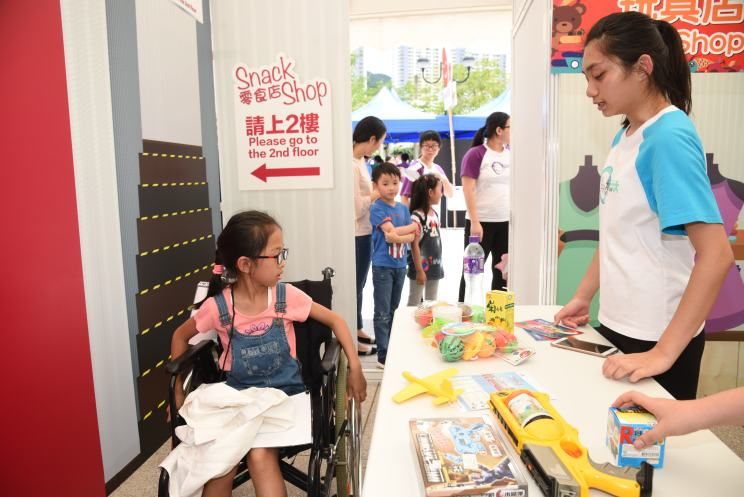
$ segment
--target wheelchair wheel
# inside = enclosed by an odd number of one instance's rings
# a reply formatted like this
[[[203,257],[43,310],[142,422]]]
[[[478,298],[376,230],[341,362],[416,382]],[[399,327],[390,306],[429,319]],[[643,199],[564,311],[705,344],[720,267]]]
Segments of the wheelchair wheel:
[[[362,435],[362,425],[361,406],[357,405],[353,399],[349,399],[347,412],[346,439],[346,450],[347,472],[351,490],[354,497],[360,497],[362,493],[362,470],[361,457]]]
[[[346,400],[346,391],[348,375],[348,364],[346,358],[342,351],[339,359],[338,376],[336,388],[336,425],[337,447],[336,455],[337,459],[336,470],[337,497],[360,497],[362,490],[361,449],[362,439],[362,424],[361,407],[352,399]]]

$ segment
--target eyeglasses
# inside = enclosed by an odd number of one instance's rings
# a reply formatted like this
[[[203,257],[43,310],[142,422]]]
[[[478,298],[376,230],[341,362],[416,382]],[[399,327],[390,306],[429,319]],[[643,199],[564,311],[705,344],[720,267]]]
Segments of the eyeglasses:
[[[283,248],[277,255],[273,256],[256,256],[253,258],[260,259],[275,259],[277,264],[280,265],[287,261],[288,255],[288,248]]]
[[[439,148],[440,146],[437,144],[425,144],[420,147],[423,149],[432,149],[434,150]]]

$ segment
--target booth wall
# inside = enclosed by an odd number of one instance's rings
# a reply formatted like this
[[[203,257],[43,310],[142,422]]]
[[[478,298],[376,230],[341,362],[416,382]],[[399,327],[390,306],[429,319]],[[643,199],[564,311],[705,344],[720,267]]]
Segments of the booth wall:
[[[4,354],[3,457],[0,473],[3,495],[16,496],[73,495],[104,496],[103,471],[97,425],[84,290],[68,107],[62,25],[59,2],[43,2],[0,2],[0,52],[4,66],[0,83],[4,123],[2,138],[4,157],[2,192],[0,198],[5,236],[0,252],[5,280],[2,292],[4,323]]]
[[[109,479],[137,455],[140,449],[136,419],[134,384],[132,374],[129,322],[125,300],[124,272],[117,183],[105,4],[95,0],[65,0],[61,2],[63,22],[70,116],[86,307],[97,411],[105,480]]]
[[[511,196],[512,207],[509,250],[509,288],[515,292],[516,305],[552,304],[552,294],[555,256],[553,252],[556,236],[547,227],[555,224],[554,193],[554,170],[548,164],[549,94],[549,69],[551,10],[551,3],[546,0],[537,0],[515,4],[513,14],[514,24],[513,39],[511,147],[512,151]]]
[[[284,278],[288,281],[305,278],[320,279],[321,269],[329,265],[337,271],[334,280],[334,309],[341,313],[351,328],[355,320],[355,263],[351,152],[349,63],[348,2],[344,0],[327,0],[320,2],[281,0],[270,2],[243,2],[234,0],[211,3],[215,82],[219,136],[222,208],[225,221],[237,211],[248,209],[264,210],[275,216],[283,227],[285,244],[291,252]],[[232,73],[235,64],[243,63],[252,68],[273,63],[281,51],[296,60],[295,71],[301,81],[322,77],[330,83],[332,93],[333,187],[326,189],[243,191],[238,189],[237,153],[246,153],[237,147],[234,125],[235,120],[232,96],[234,85]]]
[[[691,117],[702,140],[705,151],[713,154],[713,161],[719,165],[722,176],[744,183],[744,144],[740,137],[744,122],[744,73],[721,74],[692,74],[692,108]],[[558,96],[558,122],[560,181],[569,182],[577,173],[579,166],[583,165],[586,156],[590,156],[591,163],[601,169],[609,152],[611,141],[621,126],[622,116],[606,118],[600,114],[585,95],[586,79],[580,74],[564,74],[557,77],[559,83]],[[588,265],[591,252],[584,241],[564,247],[558,260],[557,303],[564,304],[569,300]],[[559,228],[564,231],[574,228],[577,221],[584,228],[598,229],[598,209],[578,214],[584,220],[577,220],[575,207],[563,196],[559,206],[561,222]],[[739,267],[744,265],[744,209],[739,213],[737,239],[733,244]],[[595,302],[591,318],[596,321],[597,306]],[[739,322],[734,329],[744,329],[744,323]],[[733,320],[728,324],[734,324],[738,320]],[[595,193],[598,199],[598,188]],[[578,253],[585,252],[583,257]]]

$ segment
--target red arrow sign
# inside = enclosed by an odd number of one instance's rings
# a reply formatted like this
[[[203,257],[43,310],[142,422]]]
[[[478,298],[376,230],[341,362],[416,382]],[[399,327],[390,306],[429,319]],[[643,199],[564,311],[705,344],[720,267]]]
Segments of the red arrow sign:
[[[250,173],[265,183],[268,177],[285,177],[308,176],[320,176],[320,167],[304,167],[282,168],[275,168],[271,169],[267,168],[265,163]]]

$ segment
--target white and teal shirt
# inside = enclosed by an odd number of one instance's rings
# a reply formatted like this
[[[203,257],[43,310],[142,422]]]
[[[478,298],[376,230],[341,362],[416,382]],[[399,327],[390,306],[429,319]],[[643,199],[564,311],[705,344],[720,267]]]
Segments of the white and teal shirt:
[[[619,333],[638,340],[657,341],[673,317],[688,283],[693,266],[694,250],[686,234],[685,225],[692,222],[723,223],[706,172],[706,161],[701,141],[689,117],[675,106],[669,106],[647,121],[629,137],[623,128],[616,136],[601,175],[600,190],[600,302],[599,319],[601,323]]]

